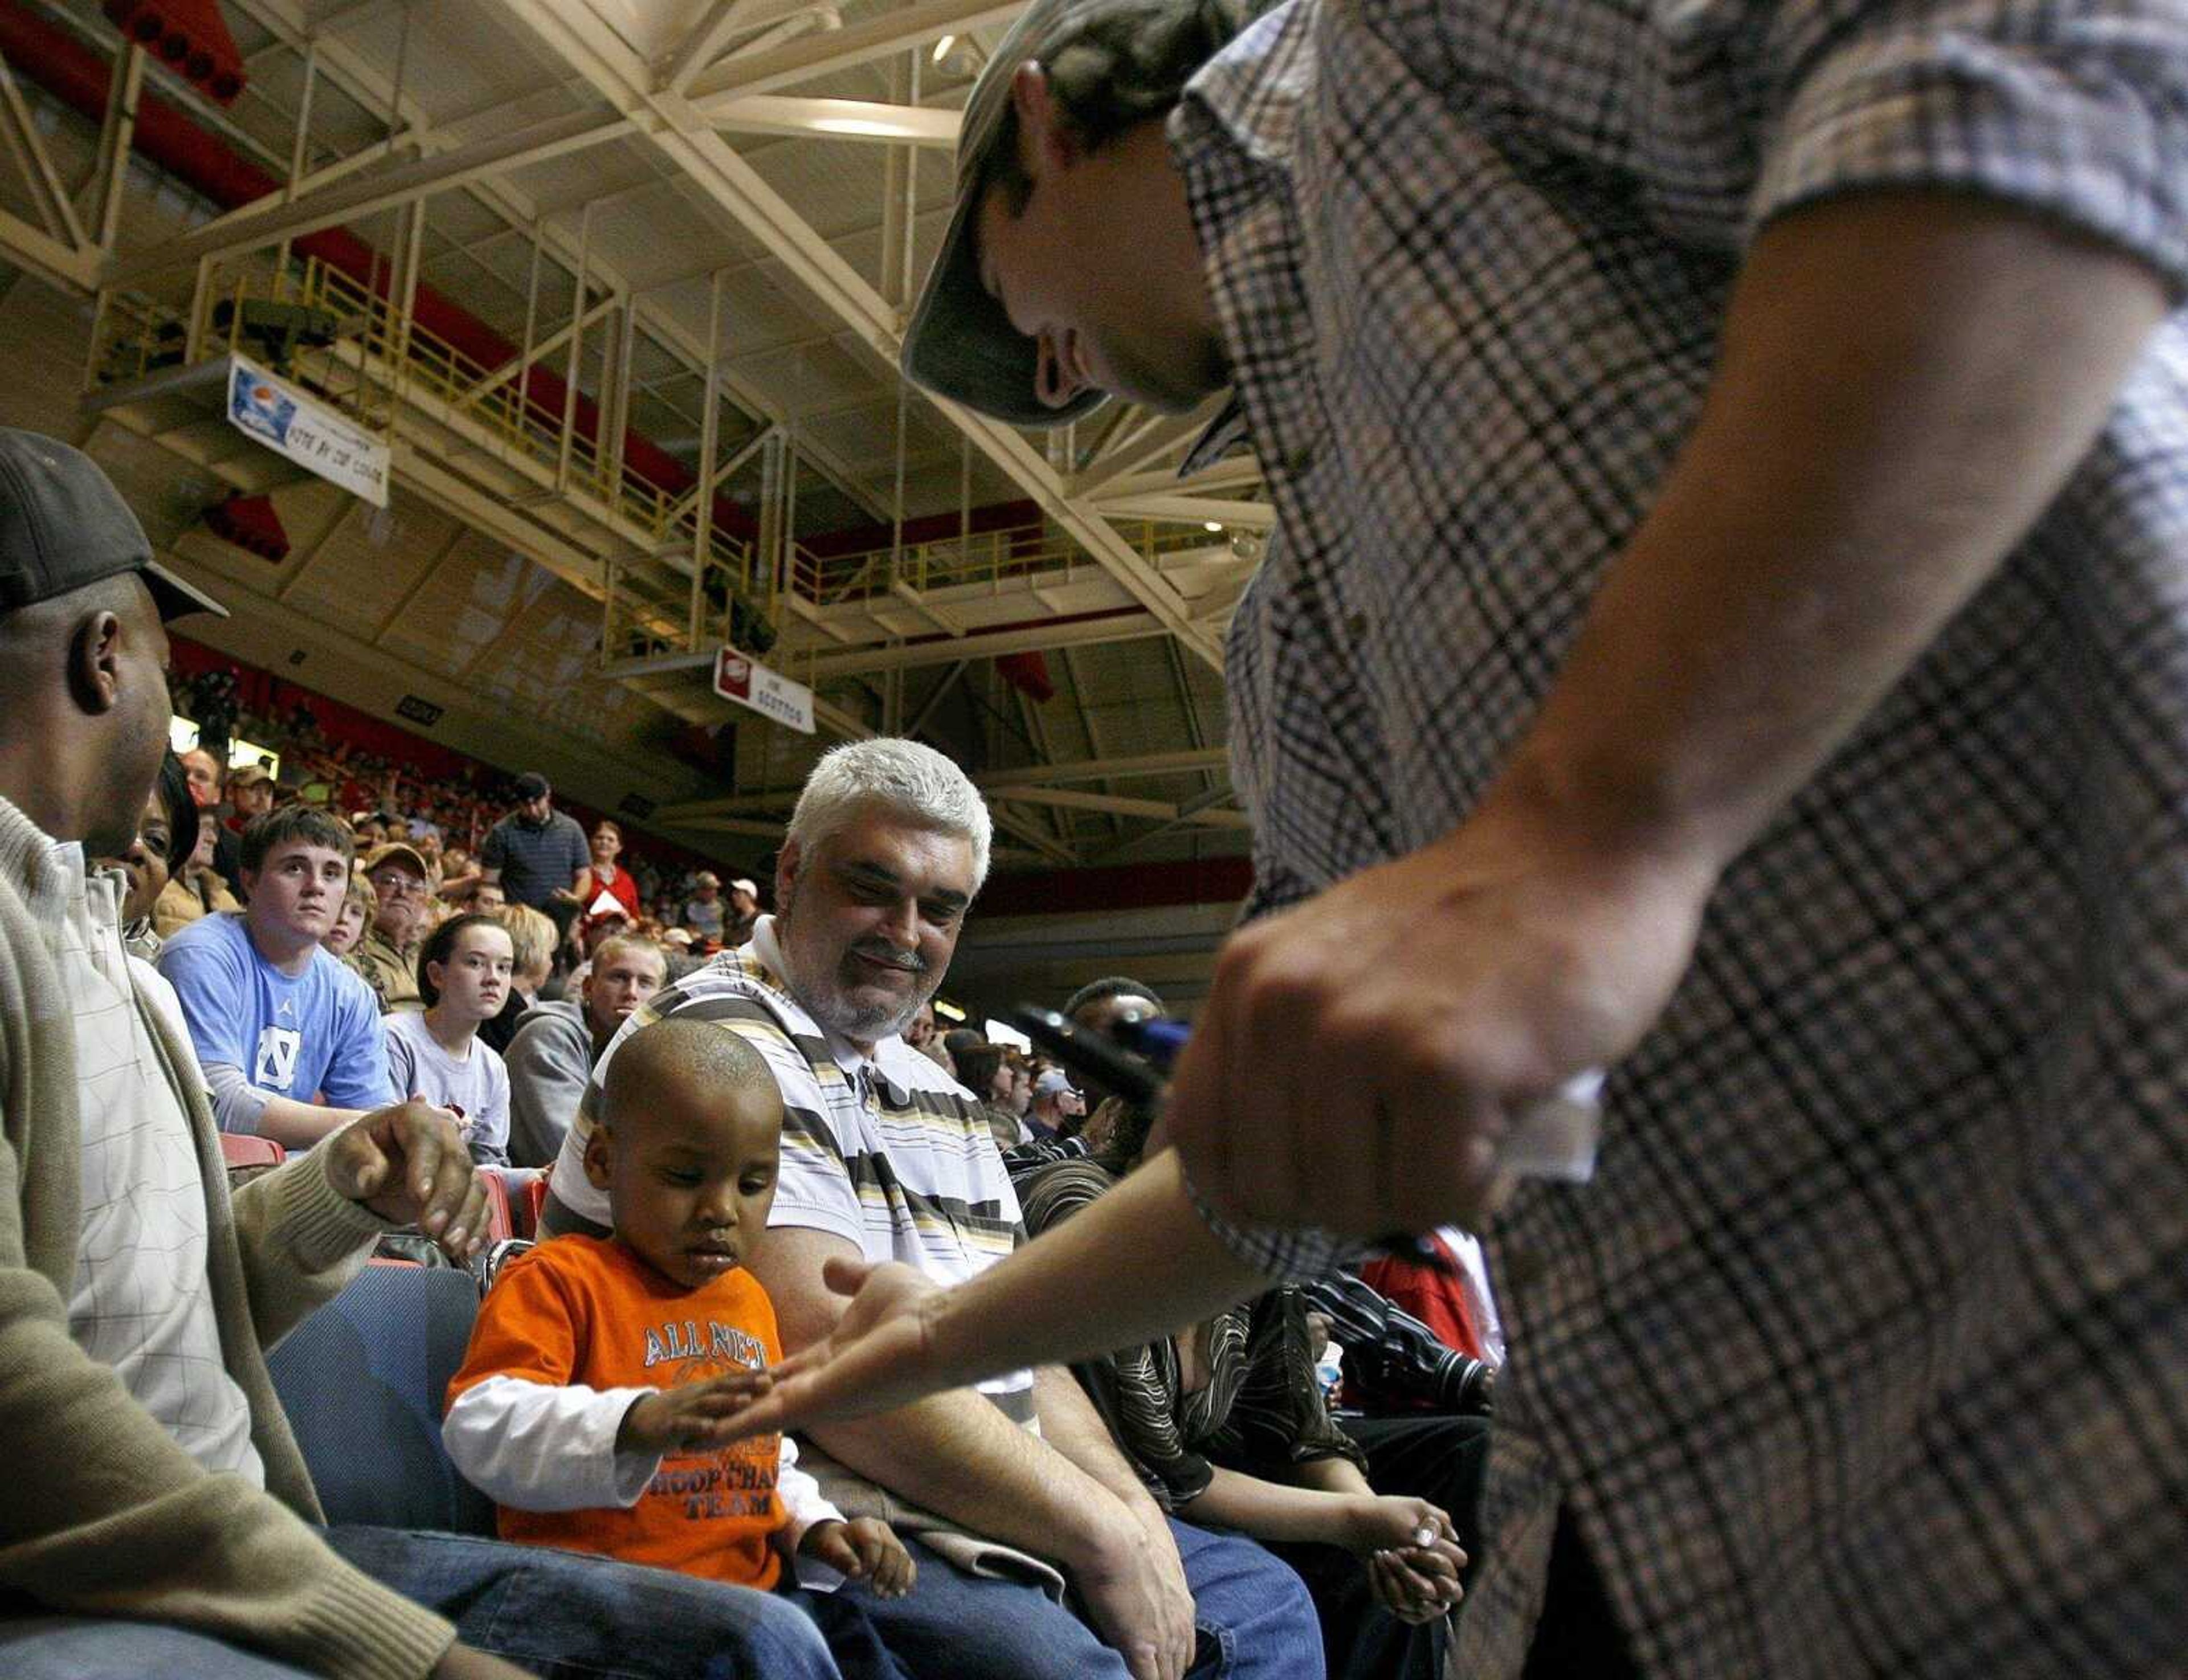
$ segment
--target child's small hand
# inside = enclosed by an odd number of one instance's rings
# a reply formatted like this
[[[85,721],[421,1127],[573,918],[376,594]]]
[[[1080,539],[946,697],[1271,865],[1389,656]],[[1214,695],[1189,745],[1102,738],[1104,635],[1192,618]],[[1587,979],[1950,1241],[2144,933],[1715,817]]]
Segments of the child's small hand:
[[[727,1444],[745,1432],[725,1426],[725,1421],[766,1393],[771,1379],[766,1372],[737,1368],[712,1378],[645,1395],[624,1412],[618,1431],[615,1450],[656,1455]]]
[[[857,1518],[846,1522],[832,1520],[817,1523],[807,1531],[799,1548],[802,1553],[838,1570],[848,1578],[865,1581],[877,1597],[899,1598],[909,1593],[916,1580],[916,1563],[887,1523],[874,1518]]]

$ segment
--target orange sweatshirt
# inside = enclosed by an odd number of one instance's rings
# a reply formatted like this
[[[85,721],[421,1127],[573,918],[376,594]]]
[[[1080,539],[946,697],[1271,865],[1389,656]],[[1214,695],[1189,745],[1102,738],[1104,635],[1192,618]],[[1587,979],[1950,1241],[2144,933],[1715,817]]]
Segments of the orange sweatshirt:
[[[795,1464],[794,1449],[775,1435],[663,1458],[614,1451],[615,1435],[629,1407],[648,1391],[704,1379],[733,1367],[764,1368],[781,1357],[775,1315],[764,1288],[742,1268],[696,1291],[678,1288],[616,1242],[573,1236],[554,1239],[510,1263],[482,1303],[464,1366],[448,1387],[448,1444],[460,1469],[497,1500],[504,1539],[600,1554],[763,1589],[774,1586],[782,1565],[770,1538],[792,1520],[783,1499],[796,1481],[797,1531],[835,1514]]]

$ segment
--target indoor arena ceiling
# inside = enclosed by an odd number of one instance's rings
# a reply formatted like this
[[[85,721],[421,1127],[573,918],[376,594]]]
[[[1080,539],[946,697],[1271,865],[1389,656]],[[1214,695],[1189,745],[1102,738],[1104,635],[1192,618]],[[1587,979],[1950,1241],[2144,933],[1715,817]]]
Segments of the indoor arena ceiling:
[[[990,790],[1010,856],[1052,865],[1172,859],[1239,850],[1244,840],[1224,769],[1219,642],[1270,521],[1253,462],[1233,459],[1181,485],[1174,469],[1200,422],[1114,407],[1058,436],[1023,433],[908,391],[894,369],[904,315],[949,218],[956,124],[971,80],[1019,7],[963,0],[169,0],[166,14],[217,11],[245,80],[226,105],[117,28],[146,7],[0,0],[8,161],[0,161],[0,257],[13,266],[0,336],[18,364],[51,369],[4,417],[74,437],[110,465],[178,561],[218,580],[239,607],[234,651],[324,647],[324,667],[456,696],[508,762],[564,741],[598,803],[640,792],[667,832],[756,850],[820,747],[849,734],[911,730],[954,751]],[[239,441],[192,369],[243,350],[353,414],[392,449],[390,505],[377,510]],[[817,734],[788,731],[713,695],[713,655],[730,634],[816,695]],[[268,499],[290,545],[277,562],[222,541],[200,516],[228,493]],[[691,743],[728,721],[734,742],[705,769]]]

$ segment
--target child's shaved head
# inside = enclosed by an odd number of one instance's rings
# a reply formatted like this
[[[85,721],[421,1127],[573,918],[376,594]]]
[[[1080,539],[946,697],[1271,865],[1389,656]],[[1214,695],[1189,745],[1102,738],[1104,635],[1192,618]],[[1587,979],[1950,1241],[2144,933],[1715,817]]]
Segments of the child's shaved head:
[[[601,1119],[612,1127],[629,1116],[681,1111],[694,1093],[742,1091],[758,1083],[773,1094],[775,1081],[761,1056],[737,1033],[716,1023],[671,1018],[646,1025],[618,1047],[612,1060],[602,1086]]]
[[[603,1080],[597,1125],[584,1151],[589,1181],[608,1192],[615,1237],[663,1277],[686,1288],[699,1288],[734,1268],[765,1230],[778,1170],[783,1103],[765,1060],[735,1030],[722,1023],[673,1018],[646,1025],[616,1047]]]

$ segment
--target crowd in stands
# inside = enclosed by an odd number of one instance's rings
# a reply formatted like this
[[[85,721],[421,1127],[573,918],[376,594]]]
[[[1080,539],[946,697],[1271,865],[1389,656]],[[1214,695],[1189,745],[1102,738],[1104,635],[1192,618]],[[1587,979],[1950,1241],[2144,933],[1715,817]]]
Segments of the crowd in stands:
[[[603,890],[619,901],[630,921],[701,951],[742,944],[760,908],[758,888],[748,877],[725,882],[713,871],[684,856],[624,855],[621,825],[605,820],[613,846],[602,854],[596,836],[601,822],[555,809],[554,818],[513,825],[510,818],[547,796],[545,779],[530,772],[509,778],[468,761],[455,773],[429,774],[379,737],[368,746],[330,730],[319,713],[336,708],[234,666],[201,662],[169,682],[173,710],[200,725],[200,746],[183,757],[198,806],[217,815],[207,863],[222,888],[233,894],[241,826],[277,801],[321,806],[347,822],[360,856],[385,842],[408,843],[424,857],[436,894],[466,905],[488,871],[498,869],[526,883],[543,864],[564,865],[536,897],[508,891],[506,897],[542,907],[556,893],[582,897],[588,916]],[[279,781],[255,763],[225,767],[230,744],[245,741],[277,755]],[[599,871],[589,883],[571,878],[588,865]],[[245,703],[264,690],[270,710]],[[494,859],[484,855],[498,830],[502,835]],[[453,754],[436,753],[435,764],[454,762]]]
[[[277,780],[209,751],[161,755],[169,702],[152,653],[177,600],[121,510],[117,562],[77,589],[1,611],[0,985],[13,1013],[0,1053],[19,1243],[0,1331],[0,1402],[46,1478],[11,1505],[14,1535],[43,1534],[66,1568],[19,1567],[7,1583],[93,1627],[116,1613],[262,1649],[302,1672],[504,1680],[519,1671],[461,1642],[498,1639],[494,1584],[535,1570],[531,1650],[606,1632],[639,1676],[696,1671],[877,1680],[962,1674],[1428,1680],[1440,1672],[1469,1561],[1497,1349],[1494,1303],[1469,1239],[1270,1294],[1159,1341],[1063,1370],[1024,1370],[869,1420],[739,1440],[733,1416],[770,1365],[826,1334],[843,1304],[839,1267],[893,1260],[956,1283],[1109,1193],[1150,1149],[1155,1114],[1065,1067],[936,1021],[932,1005],[987,870],[989,814],[964,773],[926,747],[885,739],[835,749],[815,769],[783,840],[769,915],[754,882],[695,875],[668,928],[612,821],[576,824],[531,774],[492,822],[476,802],[383,777],[355,807],[300,723]],[[314,1529],[312,1490],[259,1345],[334,1295],[375,1243],[474,1264],[482,1298],[443,1430],[449,1461],[497,1504],[501,1538],[429,1554],[397,1531]],[[1113,977],[1059,1001],[1087,1032],[1164,1015],[1151,987]],[[491,1184],[538,1173],[537,1241],[484,1255]],[[206,1172],[221,1133],[283,1145],[289,1160],[235,1187]],[[78,494],[121,505],[76,456]],[[79,1486],[70,1465],[92,1441],[104,1457]],[[197,1672],[160,1652],[133,1672]],[[338,1604],[335,1629],[297,1600]],[[218,719],[221,691],[189,696]]]

